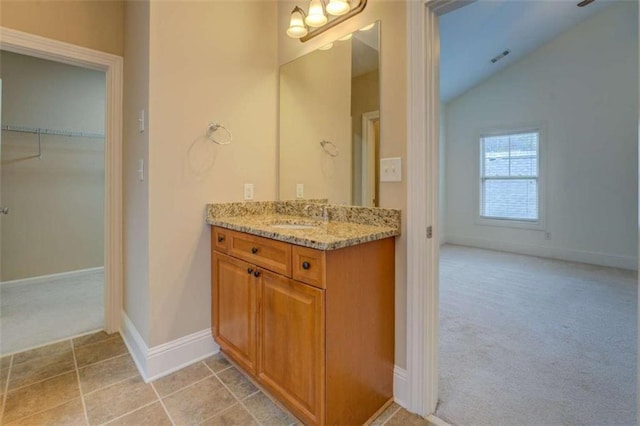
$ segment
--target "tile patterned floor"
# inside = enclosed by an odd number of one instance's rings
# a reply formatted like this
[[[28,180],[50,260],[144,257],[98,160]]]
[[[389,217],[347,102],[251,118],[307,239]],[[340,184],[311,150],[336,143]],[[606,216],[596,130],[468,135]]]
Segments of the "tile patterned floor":
[[[119,334],[108,335],[100,332],[91,335],[0,358],[0,424],[5,425],[188,425],[295,425],[300,424],[294,417],[276,405],[220,354],[215,355],[148,384],[143,381]],[[411,414],[394,403],[374,421],[372,425],[427,425],[426,420]]]

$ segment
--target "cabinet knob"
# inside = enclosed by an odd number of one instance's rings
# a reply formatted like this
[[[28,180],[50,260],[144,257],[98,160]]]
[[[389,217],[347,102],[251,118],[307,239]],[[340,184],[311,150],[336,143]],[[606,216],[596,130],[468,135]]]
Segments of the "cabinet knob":
[[[248,268],[247,271],[248,274],[250,274],[254,272],[254,269],[252,268]]]
[[[254,274],[254,277],[259,277],[261,275],[260,271],[256,270],[253,274]]]
[[[218,235],[217,240],[219,242],[223,242],[225,239],[226,238],[222,235]]]
[[[251,253],[256,254],[258,252],[258,248],[256,247],[252,247],[251,249]]]
[[[310,263],[305,261],[305,262],[302,263],[302,268],[306,270],[310,269],[311,266]]]

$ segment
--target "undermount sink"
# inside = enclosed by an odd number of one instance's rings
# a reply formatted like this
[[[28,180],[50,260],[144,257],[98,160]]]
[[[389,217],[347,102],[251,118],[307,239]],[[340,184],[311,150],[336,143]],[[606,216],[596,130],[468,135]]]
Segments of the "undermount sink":
[[[285,223],[282,223],[278,224],[272,224],[271,227],[281,229],[303,230],[314,229],[318,227],[317,225],[303,224]]]

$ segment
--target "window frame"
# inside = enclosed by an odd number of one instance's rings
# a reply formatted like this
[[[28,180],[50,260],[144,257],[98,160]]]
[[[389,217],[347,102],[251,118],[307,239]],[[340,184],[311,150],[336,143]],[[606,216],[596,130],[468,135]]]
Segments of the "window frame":
[[[498,126],[478,131],[475,139],[477,172],[476,177],[477,181],[476,202],[477,209],[475,222],[480,225],[484,225],[539,230],[544,230],[546,221],[545,190],[545,178],[546,172],[545,167],[546,143],[547,135],[545,122],[525,125],[515,126]],[[485,181],[484,172],[484,143],[483,138],[496,136],[500,136],[538,132],[537,167],[537,186],[538,208],[538,220],[502,218],[495,218],[483,216],[484,188],[483,182]],[[528,176],[521,179],[532,178]]]

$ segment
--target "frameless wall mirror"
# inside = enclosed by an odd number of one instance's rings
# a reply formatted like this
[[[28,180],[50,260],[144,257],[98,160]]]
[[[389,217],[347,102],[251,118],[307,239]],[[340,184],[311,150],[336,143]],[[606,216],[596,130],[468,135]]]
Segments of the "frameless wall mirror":
[[[380,50],[380,22],[378,21],[280,67],[280,111],[279,194],[281,200],[300,199],[328,199],[330,203],[369,206],[378,206],[380,117],[379,76]]]

